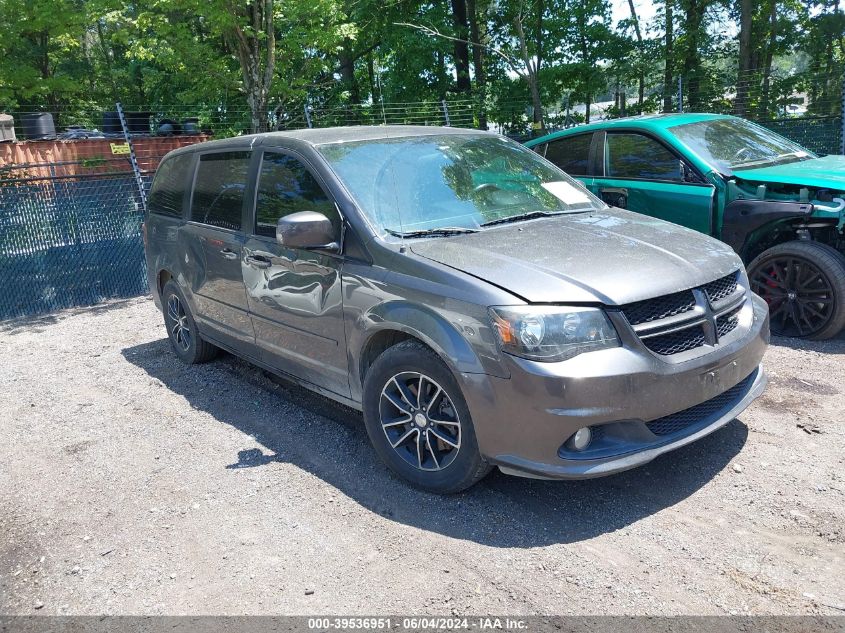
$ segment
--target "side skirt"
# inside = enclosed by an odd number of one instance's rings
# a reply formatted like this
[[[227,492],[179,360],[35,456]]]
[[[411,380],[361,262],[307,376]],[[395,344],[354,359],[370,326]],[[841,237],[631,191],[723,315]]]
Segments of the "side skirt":
[[[245,354],[234,349],[228,345],[219,341],[213,337],[201,332],[201,336],[210,343],[237,357],[241,358],[265,371],[266,371],[279,377],[358,411],[362,411],[362,403],[351,399],[304,380],[286,372],[279,370],[268,365],[255,357]]]

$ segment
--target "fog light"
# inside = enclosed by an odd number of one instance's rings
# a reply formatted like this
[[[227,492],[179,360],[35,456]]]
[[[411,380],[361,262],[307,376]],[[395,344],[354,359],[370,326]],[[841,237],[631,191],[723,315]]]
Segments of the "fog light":
[[[582,427],[566,441],[568,447],[574,450],[579,451],[585,450],[590,443],[592,438],[592,434],[589,427]]]

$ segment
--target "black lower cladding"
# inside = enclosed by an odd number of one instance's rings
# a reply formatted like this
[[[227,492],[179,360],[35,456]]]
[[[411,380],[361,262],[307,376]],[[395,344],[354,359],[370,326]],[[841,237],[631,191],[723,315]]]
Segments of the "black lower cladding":
[[[721,394],[702,403],[676,413],[659,418],[646,423],[647,428],[656,436],[668,436],[685,430],[691,426],[708,419],[716,414],[728,410],[742,399],[747,392],[751,384],[754,380],[759,370],[755,371],[739,383]]]

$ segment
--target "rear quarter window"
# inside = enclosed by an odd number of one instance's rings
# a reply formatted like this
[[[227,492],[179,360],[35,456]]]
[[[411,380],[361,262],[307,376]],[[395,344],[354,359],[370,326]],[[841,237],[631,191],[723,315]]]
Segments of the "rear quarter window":
[[[149,212],[172,217],[182,217],[183,201],[188,179],[188,172],[193,158],[193,154],[187,153],[165,159],[158,167],[147,200]]]

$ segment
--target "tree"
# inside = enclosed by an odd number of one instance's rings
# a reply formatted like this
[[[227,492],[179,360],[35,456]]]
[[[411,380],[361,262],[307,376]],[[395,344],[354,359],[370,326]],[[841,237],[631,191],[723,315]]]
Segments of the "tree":
[[[696,111],[700,109],[702,103],[701,88],[702,79],[704,74],[702,67],[701,50],[703,40],[707,37],[706,25],[706,12],[709,5],[713,0],[680,0],[679,4],[684,13],[683,30],[676,43],[676,47],[679,51],[681,62],[681,71],[685,86],[686,97],[691,110]]]
[[[674,86],[673,68],[674,64],[674,35],[673,6],[674,0],[665,0],[664,11],[665,28],[664,43],[664,72],[663,105],[663,112],[672,112],[672,97]]]
[[[223,4],[224,11],[217,14],[221,30],[229,45],[236,53],[240,66],[246,98],[251,114],[251,124],[253,132],[262,132],[268,129],[269,100],[274,77],[276,54],[276,32],[274,10],[274,0],[250,0],[246,3],[229,0]]]
[[[451,0],[452,15],[455,37],[454,42],[454,58],[456,70],[456,91],[466,93],[471,91],[469,52],[469,33],[468,10],[466,0]]]
[[[744,116],[746,112],[748,93],[748,81],[750,81],[750,72],[752,68],[752,33],[754,4],[753,0],[739,0],[740,8],[740,28],[738,38],[739,42],[738,57],[737,93],[735,103],[735,113],[739,116]]]

